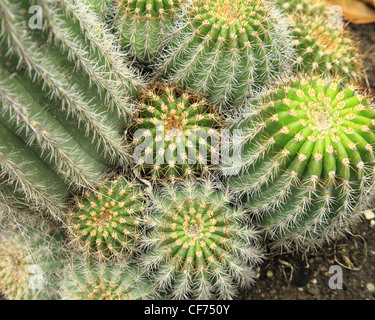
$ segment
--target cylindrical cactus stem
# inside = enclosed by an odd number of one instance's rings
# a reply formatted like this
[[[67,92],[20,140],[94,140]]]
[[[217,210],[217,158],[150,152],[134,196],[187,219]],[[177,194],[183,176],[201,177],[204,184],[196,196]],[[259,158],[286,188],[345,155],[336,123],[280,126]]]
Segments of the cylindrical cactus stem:
[[[342,25],[334,25],[335,21],[330,15],[329,6],[325,3],[318,1],[313,3],[309,1],[301,0],[292,1],[278,0],[276,3],[283,7],[286,7],[289,14],[289,21],[291,25],[291,33],[294,38],[293,43],[297,51],[297,57],[293,67],[296,72],[315,73],[316,75],[339,76],[343,77],[349,83],[350,80],[361,80],[364,76],[363,58],[359,50],[360,47],[349,29]]]
[[[137,243],[142,231],[140,222],[147,206],[146,200],[139,185],[135,180],[131,182],[125,178],[119,177],[117,179],[105,182],[95,191],[91,191],[80,197],[76,196],[75,200],[76,204],[72,209],[70,218],[68,224],[69,232],[74,243],[88,255],[104,260],[113,257],[117,258],[121,256],[133,255],[139,251]]]
[[[142,83],[136,73],[125,64],[116,42],[115,36],[111,35],[106,26],[100,22],[85,0],[42,0],[37,2],[0,0],[0,7],[0,130],[2,131],[0,147],[1,159],[1,176],[7,185],[13,185],[16,192],[40,212],[46,210],[55,215],[64,204],[69,194],[69,188],[95,188],[101,180],[102,174],[108,166],[127,165],[130,156],[123,139],[124,125],[133,111],[132,101]],[[31,4],[39,5],[43,13],[42,29],[31,29],[28,10]]]
[[[143,259],[143,265],[148,268],[154,279],[155,285],[158,290],[165,291],[174,299],[210,299],[214,298],[225,299],[231,299],[237,294],[238,288],[250,285],[254,280],[254,266],[261,262],[264,257],[263,252],[258,243],[259,233],[247,225],[244,220],[246,215],[243,211],[230,205],[229,201],[230,195],[221,189],[220,185],[208,181],[198,182],[183,182],[179,186],[171,185],[164,185],[162,189],[155,191],[153,195],[153,200],[156,211],[147,217],[145,224],[150,230],[143,239],[143,246],[148,249]]]
[[[184,12],[175,30],[168,39],[165,55],[160,64],[166,77],[170,80],[186,86],[207,96],[216,105],[230,107],[235,107],[241,105],[247,97],[252,96],[261,90],[265,84],[272,83],[280,76],[290,70],[294,52],[287,22],[276,7],[263,0],[195,0]]]
[[[150,63],[155,59],[162,49],[166,35],[171,33],[175,22],[177,13],[180,9],[181,4],[184,0],[117,0],[116,15],[114,25],[117,34],[125,51],[142,63]]]
[[[220,143],[219,139],[220,117],[218,110],[201,97],[173,86],[165,85],[158,85],[140,93],[138,107],[139,111],[133,131],[134,158],[142,173],[153,181],[166,179],[172,181],[183,178],[209,174],[219,162],[219,151]]]
[[[28,216],[25,220],[23,212],[23,218],[17,217],[17,222],[13,221],[6,223],[6,229],[2,227],[0,238],[0,291],[7,299],[14,300],[47,300],[60,299],[59,276],[65,260],[67,256],[64,235],[48,222]]]
[[[373,132],[375,124],[375,113],[370,98],[356,86],[343,84],[342,80],[319,77],[308,78],[300,76],[281,83],[274,91],[266,93],[249,107],[251,112],[245,115],[232,126],[232,130],[242,130],[243,135],[241,155],[236,163],[240,169],[238,174],[227,177],[232,190],[244,196],[243,200],[246,207],[267,233],[273,247],[284,250],[308,250],[339,237],[350,229],[359,216],[359,212],[366,204],[367,194],[374,178],[374,152],[375,136]],[[223,172],[231,173],[233,169],[228,167]]]
[[[104,262],[97,262],[76,258],[66,266],[61,284],[63,300],[153,300],[158,299],[159,295],[153,287],[152,283],[142,271],[135,263],[123,262],[112,263]]]

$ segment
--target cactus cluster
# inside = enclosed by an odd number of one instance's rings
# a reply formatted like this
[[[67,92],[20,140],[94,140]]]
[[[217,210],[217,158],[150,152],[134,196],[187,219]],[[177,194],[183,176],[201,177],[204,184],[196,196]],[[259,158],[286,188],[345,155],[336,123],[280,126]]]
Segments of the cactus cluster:
[[[165,179],[172,181],[181,178],[190,178],[198,174],[208,174],[213,166],[219,162],[219,142],[220,115],[217,108],[211,106],[205,99],[173,86],[158,85],[158,86],[140,93],[138,108],[139,112],[137,116],[133,132],[134,159],[138,165],[143,175],[148,176],[154,181]]]
[[[185,182],[176,187],[164,185],[162,189],[154,193],[152,198],[156,210],[146,218],[146,226],[149,230],[148,234],[142,239],[142,243],[147,250],[142,263],[154,277],[155,287],[161,291],[166,291],[173,299],[204,299],[217,298],[226,299],[234,297],[239,287],[245,287],[253,282],[255,274],[253,268],[263,259],[263,253],[258,245],[259,235],[253,228],[246,225],[246,214],[241,210],[232,206],[229,202],[230,196],[227,192],[220,190],[220,186],[206,181],[200,183],[196,182]]]
[[[62,270],[66,256],[64,241],[64,235],[56,231],[56,229],[49,224],[39,219],[28,217],[27,219],[23,218],[17,224],[13,221],[6,224],[6,230],[3,225],[0,235],[0,292],[5,295],[8,299],[17,300],[51,300],[60,298],[58,287],[58,278],[57,274]]]
[[[371,98],[357,84],[364,74],[357,46],[347,29],[332,29],[327,8],[321,1],[303,0],[103,0],[0,0],[0,226],[0,293],[10,299],[129,300],[148,299],[231,299],[256,280],[254,269],[265,259],[266,245],[272,254],[287,251],[306,253],[346,234],[358,220],[361,209],[367,206],[374,179],[375,109]],[[40,7],[43,16],[31,18],[30,6]],[[224,135],[229,131],[233,139],[229,143]]]
[[[282,249],[309,248],[320,245],[339,236],[352,225],[352,220],[358,218],[356,211],[363,202],[374,179],[374,137],[375,113],[372,103],[365,94],[352,85],[344,85],[343,80],[320,77],[308,78],[301,76],[282,83],[273,91],[267,93],[249,106],[249,110],[237,119],[231,129],[242,129],[241,152],[233,167],[224,167],[223,171],[228,173],[235,169],[240,172],[228,178],[231,188],[245,198],[245,205],[266,231],[274,246]]]
[[[88,255],[98,255],[100,259],[118,256],[124,253],[129,254],[134,254],[137,250],[136,243],[141,233],[140,226],[140,221],[145,210],[146,203],[141,190],[135,181],[130,182],[124,178],[120,178],[113,181],[103,183],[103,185],[93,192],[88,192],[82,197],[76,197],[76,204],[72,210],[70,220],[68,224],[71,234],[71,236]]]

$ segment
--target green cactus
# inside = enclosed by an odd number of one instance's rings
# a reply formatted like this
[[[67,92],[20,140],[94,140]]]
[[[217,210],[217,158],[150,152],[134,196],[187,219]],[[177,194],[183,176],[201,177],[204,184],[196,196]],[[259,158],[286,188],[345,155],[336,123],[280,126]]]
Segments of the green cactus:
[[[287,250],[308,250],[321,245],[346,233],[353,225],[361,208],[366,205],[366,196],[374,178],[374,151],[375,136],[373,132],[375,124],[375,113],[372,103],[364,93],[352,85],[344,85],[342,80],[320,77],[306,78],[302,76],[284,82],[273,91],[265,94],[249,107],[249,111],[241,116],[231,128],[242,132],[242,137],[237,141],[242,145],[241,154],[237,157],[232,166],[225,166],[223,170],[233,191],[242,195],[245,206],[261,225],[272,242],[272,247]]]
[[[218,111],[208,104],[206,100],[198,96],[171,86],[158,85],[153,88],[140,93],[138,107],[139,111],[133,131],[134,158],[143,174],[151,178],[154,182],[159,180],[166,179],[173,181],[180,178],[192,177],[199,174],[208,174],[219,159],[219,130],[220,119]]]
[[[273,83],[275,79],[289,71],[294,53],[291,43],[287,22],[276,8],[265,1],[261,0],[195,0],[184,12],[174,32],[170,35],[164,56],[161,60],[160,67],[169,80],[188,87],[205,95],[216,105],[230,107],[235,107],[242,104],[245,98],[253,95],[262,89],[266,83]]]
[[[60,298],[59,293],[58,275],[63,267],[66,256],[64,235],[53,226],[42,220],[29,217],[27,220],[23,218],[17,221],[19,223],[8,222],[5,229],[3,225],[0,235],[0,291],[7,299],[14,300],[51,300]]]
[[[150,230],[142,240],[142,246],[148,249],[143,259],[143,264],[153,276],[156,288],[160,291],[167,291],[173,299],[206,299],[215,298],[226,299],[233,298],[240,287],[245,287],[252,283],[254,279],[253,267],[263,259],[263,253],[258,244],[258,233],[244,222],[246,214],[241,210],[230,205],[229,200],[230,195],[220,189],[219,185],[206,181],[200,183],[188,181],[176,186],[172,185],[166,186],[154,193],[153,200],[156,211],[145,219],[145,224]]]
[[[287,13],[291,14],[310,15],[314,16],[319,15],[327,15],[329,12],[329,7],[327,3],[323,0],[271,0],[274,2],[282,9],[286,11]]]
[[[88,192],[82,197],[76,197],[76,205],[72,211],[68,227],[70,230],[71,236],[75,241],[77,246],[82,248],[89,255],[97,256],[101,259],[128,254],[133,254],[138,251],[136,244],[141,232],[140,227],[140,220],[146,208],[146,202],[142,192],[137,182],[131,182],[124,178],[119,178],[115,180],[104,183],[94,192]]]
[[[282,0],[278,0],[277,3],[282,7],[287,8],[289,15],[289,19],[291,26],[291,34],[296,39],[292,42],[297,50],[297,57],[294,64],[294,70],[297,72],[314,73],[317,75],[327,75],[340,76],[348,80],[359,80],[363,78],[364,72],[362,57],[359,51],[359,46],[348,28],[333,25],[335,21],[331,18],[328,4],[320,1],[314,2],[303,0],[288,1]]]
[[[123,56],[118,50],[115,37],[111,35],[90,8],[90,4],[85,0],[62,0],[18,1],[0,0],[0,174],[3,184],[14,187],[13,191],[23,202],[27,202],[38,210],[48,210],[53,216],[59,216],[71,188],[92,188],[99,183],[104,170],[110,165],[126,165],[129,161],[129,156],[122,137],[123,127],[132,112],[132,101],[142,83],[136,73],[124,64]],[[37,4],[43,11],[43,30],[30,28],[32,20],[28,11],[31,4]]]
[[[125,51],[137,59],[142,63],[150,63],[158,56],[163,46],[166,35],[170,34],[175,23],[176,15],[181,5],[185,1],[181,0],[117,0],[116,16],[114,26],[119,38]]]
[[[133,263],[120,262],[115,264],[92,262],[79,259],[75,259],[72,263],[68,264],[64,272],[64,276],[62,282],[62,296],[64,300],[154,300],[158,298],[158,293],[153,289],[151,281],[144,275],[139,267]]]

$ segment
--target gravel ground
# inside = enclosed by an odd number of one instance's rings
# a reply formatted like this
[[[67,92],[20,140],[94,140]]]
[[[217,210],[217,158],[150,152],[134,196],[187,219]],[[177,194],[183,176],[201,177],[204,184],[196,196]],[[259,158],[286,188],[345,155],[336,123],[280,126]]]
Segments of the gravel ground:
[[[295,300],[375,300],[375,221],[364,218],[363,222],[359,224],[353,234],[342,240],[321,249],[316,253],[303,256],[287,255],[271,257],[266,264],[258,268],[258,280],[251,289],[241,292],[239,299]],[[350,26],[358,42],[364,57],[367,74],[367,85],[369,92],[375,93],[375,24],[357,26]],[[331,277],[337,275],[337,271],[329,272],[332,265],[340,266],[342,273],[342,289],[330,289],[329,282]]]

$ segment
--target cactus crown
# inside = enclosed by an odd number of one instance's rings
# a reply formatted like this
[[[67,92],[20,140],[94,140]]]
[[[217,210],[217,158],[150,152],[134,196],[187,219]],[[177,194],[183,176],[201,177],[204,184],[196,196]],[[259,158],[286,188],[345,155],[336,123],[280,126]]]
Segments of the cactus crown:
[[[62,293],[63,299],[76,300],[147,300],[156,299],[158,296],[152,287],[151,281],[147,279],[136,264],[123,262],[114,264],[88,262],[81,259],[76,259],[65,268],[65,275],[62,284]]]
[[[169,86],[158,86],[150,90],[140,93],[139,114],[136,120],[134,140],[135,145],[145,144],[146,148],[136,160],[140,165],[142,171],[151,176],[153,180],[166,178],[172,181],[177,178],[191,177],[195,174],[208,173],[218,156],[219,142],[218,131],[219,115],[215,108],[209,105],[206,100],[181,89]]]
[[[120,178],[116,180],[104,183],[94,192],[86,193],[82,198],[76,197],[76,207],[72,211],[69,225],[71,230],[72,236],[88,254],[97,256],[101,259],[122,254],[133,254],[137,251],[135,243],[140,235],[140,220],[145,210],[146,203],[138,184],[134,181],[130,182],[124,178]]]
[[[374,137],[375,113],[368,98],[353,86],[344,84],[338,79],[334,80],[318,77],[309,80],[301,76],[281,85],[273,92],[265,94],[252,108],[251,114],[232,127],[243,130],[242,155],[237,164],[240,169],[240,174],[228,178],[235,191],[249,195],[246,205],[262,223],[273,238],[280,238],[280,243],[290,245],[297,244],[303,246],[322,244],[325,240],[334,238],[348,226],[350,221],[355,215],[354,209],[360,200],[367,192],[373,176],[374,152]]]
[[[243,103],[245,98],[261,89],[264,84],[272,81],[278,76],[289,70],[290,64],[289,58],[293,55],[286,23],[277,10],[262,0],[227,0],[223,1],[205,0],[196,0],[186,9],[176,30],[169,38],[169,43],[166,49],[167,54],[162,62],[165,73],[170,79],[187,86],[208,96],[214,104],[222,106],[236,106]]]
[[[159,193],[154,194],[154,204],[158,211],[147,219],[146,224],[152,231],[143,239],[144,245],[149,248],[143,261],[144,265],[154,274],[156,286],[159,290],[167,290],[173,298],[182,299],[192,298],[207,299],[214,297],[223,298],[232,298],[236,291],[236,285],[245,286],[252,282],[253,276],[252,266],[261,260],[262,255],[257,245],[257,233],[243,222],[244,216],[243,212],[230,206],[227,194],[215,189],[212,183],[206,182],[200,184],[188,182],[177,187],[166,187]]]

